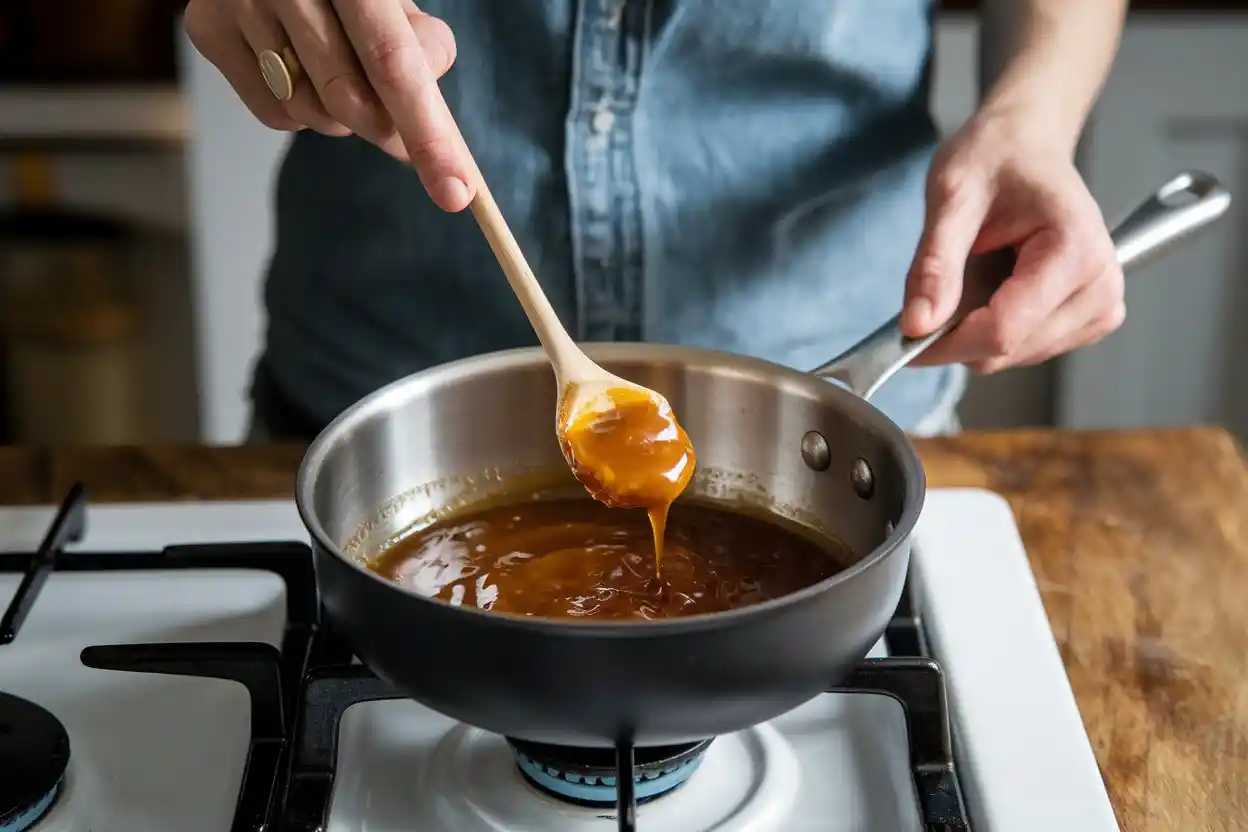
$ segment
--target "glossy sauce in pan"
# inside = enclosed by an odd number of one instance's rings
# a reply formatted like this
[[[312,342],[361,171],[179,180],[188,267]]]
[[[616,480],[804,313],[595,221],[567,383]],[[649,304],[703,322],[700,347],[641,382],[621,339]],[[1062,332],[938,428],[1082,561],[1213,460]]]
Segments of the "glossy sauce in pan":
[[[371,562],[375,572],[415,591],[461,606],[544,618],[622,620],[657,619],[726,611],[785,595],[826,579],[853,561],[849,548],[828,544],[793,526],[695,502],[680,502],[670,508],[661,578],[655,573],[653,532],[644,511],[614,509],[588,499],[557,499],[495,506],[449,518],[410,534]]]

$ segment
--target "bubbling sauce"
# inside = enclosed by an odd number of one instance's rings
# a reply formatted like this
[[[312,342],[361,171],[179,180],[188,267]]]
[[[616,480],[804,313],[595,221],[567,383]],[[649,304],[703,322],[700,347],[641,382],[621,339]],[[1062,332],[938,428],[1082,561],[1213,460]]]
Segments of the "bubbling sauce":
[[[647,511],[652,529],[655,574],[661,574],[666,523],[671,505],[683,491],[693,476],[696,460],[692,444],[665,399],[632,388],[618,387],[604,391],[609,407],[588,407],[561,431],[561,448],[574,473],[595,500],[614,508],[642,508]]]
[[[845,547],[828,548],[797,527],[695,502],[681,502],[671,507],[662,577],[652,567],[651,531],[642,512],[617,510],[587,499],[551,499],[489,507],[446,519],[409,534],[373,560],[373,571],[412,590],[460,606],[527,616],[561,619],[648,620],[727,611],[782,596],[824,580],[852,563],[852,553]]]

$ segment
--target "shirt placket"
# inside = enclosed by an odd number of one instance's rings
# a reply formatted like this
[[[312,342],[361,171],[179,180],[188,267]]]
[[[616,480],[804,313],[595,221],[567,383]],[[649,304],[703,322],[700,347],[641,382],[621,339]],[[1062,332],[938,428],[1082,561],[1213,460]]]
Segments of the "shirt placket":
[[[570,110],[567,127],[567,163],[572,241],[578,312],[577,330],[579,339],[593,341],[628,341],[642,338],[642,221],[634,155],[634,127],[650,0],[580,0],[578,9]]]

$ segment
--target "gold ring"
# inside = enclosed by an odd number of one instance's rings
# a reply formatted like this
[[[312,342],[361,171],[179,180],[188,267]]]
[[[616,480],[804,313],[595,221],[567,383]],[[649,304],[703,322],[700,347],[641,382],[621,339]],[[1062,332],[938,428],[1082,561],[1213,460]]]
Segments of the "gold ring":
[[[258,60],[262,76],[273,95],[281,102],[289,101],[293,96],[296,81],[300,71],[299,62],[291,47],[282,47],[280,54],[276,51],[266,49],[259,53]]]

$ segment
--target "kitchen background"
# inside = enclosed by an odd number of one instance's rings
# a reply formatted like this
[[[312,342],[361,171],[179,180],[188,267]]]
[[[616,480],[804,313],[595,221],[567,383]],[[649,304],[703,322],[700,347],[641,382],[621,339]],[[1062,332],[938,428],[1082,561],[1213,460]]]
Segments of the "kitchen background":
[[[73,14],[46,0],[3,0],[0,7],[0,313],[4,372],[0,377],[0,441],[51,443],[180,441],[237,442],[247,418],[246,383],[261,334],[260,278],[270,239],[269,184],[285,138],[254,123],[221,80],[184,42],[178,0],[97,0],[76,4]],[[1103,344],[1048,365],[975,380],[962,412],[971,427],[1224,424],[1248,440],[1248,328],[1237,324],[1248,317],[1248,195],[1213,232],[1128,281],[1128,324]],[[1135,2],[1117,64],[1087,132],[1079,159],[1092,189],[1111,221],[1167,176],[1184,168],[1205,168],[1241,196],[1248,191],[1248,2],[1152,2]],[[969,2],[944,2],[937,31],[933,107],[943,129],[953,130],[970,114],[976,99],[977,29]]]

